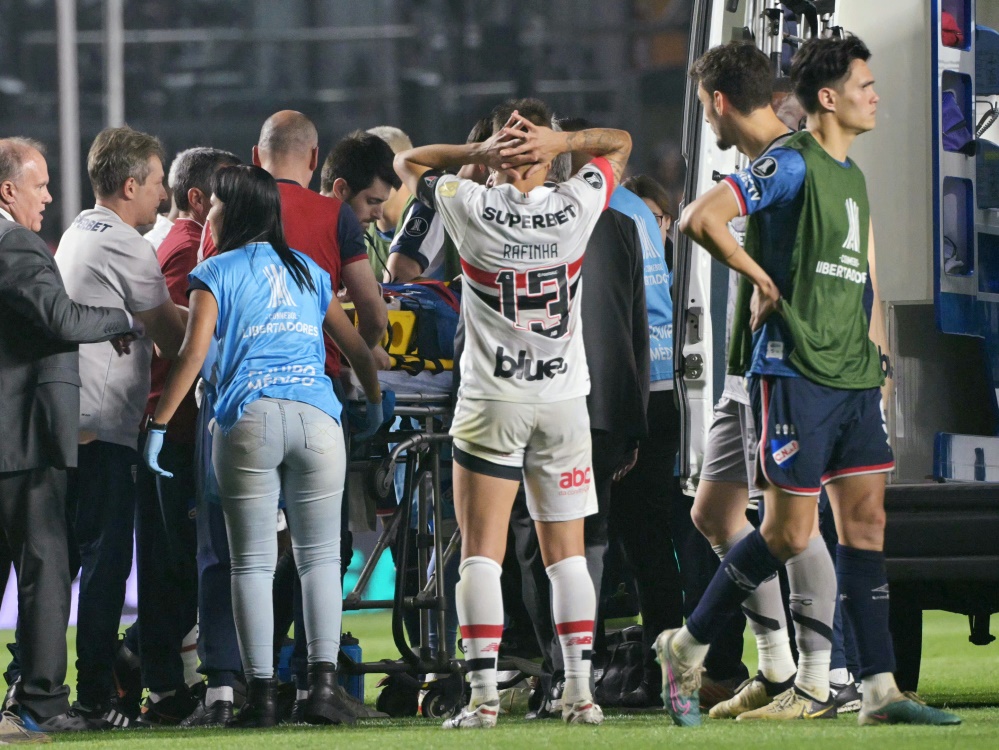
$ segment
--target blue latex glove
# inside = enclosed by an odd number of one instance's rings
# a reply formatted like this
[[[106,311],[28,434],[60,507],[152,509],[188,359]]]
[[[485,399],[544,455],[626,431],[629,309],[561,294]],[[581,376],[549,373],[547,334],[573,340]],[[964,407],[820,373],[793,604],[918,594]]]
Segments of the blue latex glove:
[[[364,418],[364,426],[353,436],[356,441],[364,441],[371,437],[382,426],[384,419],[383,402],[375,403],[367,402]]]
[[[143,451],[144,460],[150,470],[157,474],[166,478],[173,478],[174,474],[161,468],[158,463],[159,455],[162,449],[165,434],[165,430],[156,430],[152,429],[148,431]]]

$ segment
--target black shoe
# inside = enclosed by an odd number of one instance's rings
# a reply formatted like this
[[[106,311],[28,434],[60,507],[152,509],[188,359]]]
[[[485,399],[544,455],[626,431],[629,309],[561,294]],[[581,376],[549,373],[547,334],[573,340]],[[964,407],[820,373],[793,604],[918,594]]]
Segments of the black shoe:
[[[71,708],[66,712],[43,720],[36,718],[26,707],[20,706],[20,718],[27,729],[34,732],[55,733],[82,731],[91,731],[98,727],[93,726],[92,721],[75,709]]]
[[[10,712],[17,714],[19,709],[19,705],[16,696],[18,685],[22,682],[19,675],[16,680],[9,685],[4,697],[1,710],[4,712]]]
[[[104,721],[104,717],[108,710],[108,705],[104,704],[93,707],[84,707],[79,701],[75,701],[71,706],[67,713],[75,717],[81,718],[88,723],[88,729],[94,731],[101,731],[111,729],[111,725]]]
[[[356,720],[356,716],[335,689],[337,684],[335,665],[329,662],[309,663],[308,676],[309,694],[304,713],[305,721],[310,724],[353,724]]]
[[[153,702],[151,698],[147,698],[143,704],[139,715],[136,721],[137,726],[143,727],[164,726],[177,726],[196,709],[198,702],[192,695],[190,690],[186,686],[176,690],[174,695],[163,698],[159,701]]]
[[[126,646],[121,637],[112,667],[115,690],[120,703],[115,708],[122,714],[130,717],[134,720],[139,714],[143,689],[141,675],[141,665],[139,657]]]
[[[564,679],[559,675],[558,679],[553,681],[547,697],[536,711],[529,711],[525,716],[526,720],[562,718],[562,696],[564,688]]]
[[[305,712],[306,710],[307,699],[295,699],[292,709],[287,719],[287,723],[294,724],[306,724]]]
[[[178,724],[181,728],[225,726],[231,723],[233,719],[233,702],[221,700],[214,702],[208,707],[202,699],[197,704],[191,713]]]
[[[334,693],[353,715],[358,719],[381,719],[390,718],[389,714],[380,711],[367,705],[346,691],[346,689],[336,681],[334,688]]]
[[[661,689],[657,686],[654,687],[644,680],[635,689],[621,695],[619,703],[621,707],[634,709],[645,708],[663,708]]]
[[[845,713],[856,712],[860,710],[862,702],[862,697],[855,683],[851,681],[845,684],[830,683],[830,692],[833,698],[838,713]]]
[[[277,722],[276,711],[276,703],[278,680],[273,678],[250,678],[247,683],[247,698],[244,705],[228,725],[237,728],[265,728],[275,726]]]
[[[135,713],[124,699],[115,694],[110,699],[99,722],[94,728],[101,730],[120,729],[134,727],[138,717],[137,708]]]
[[[121,710],[120,700],[116,693],[111,698],[101,704],[92,707],[86,706],[77,701],[73,703],[68,714],[77,719],[81,719],[87,723],[87,729],[91,731],[107,731],[119,728],[126,728],[132,724],[136,717],[127,714]]]

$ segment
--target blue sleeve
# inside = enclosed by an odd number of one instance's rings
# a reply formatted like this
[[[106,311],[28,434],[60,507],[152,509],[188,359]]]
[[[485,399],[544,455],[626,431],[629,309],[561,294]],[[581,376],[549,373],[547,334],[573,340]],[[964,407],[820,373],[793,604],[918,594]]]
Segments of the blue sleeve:
[[[364,231],[356,215],[348,204],[344,203],[340,209],[337,230],[337,236],[341,260],[341,267],[355,260],[360,256],[367,259],[367,251],[364,236]]]
[[[777,148],[767,153],[751,164],[749,168],[735,173],[725,178],[724,182],[730,186],[735,194],[740,208],[740,215],[746,216],[768,207],[790,203],[797,195],[803,186],[806,170],[804,159],[798,151],[787,148]]]
[[[217,300],[219,299],[219,288],[216,265],[211,259],[207,259],[195,267],[188,275],[189,285],[188,296],[190,296],[190,292],[196,289],[210,291]]]
[[[399,253],[415,261],[420,265],[421,272],[426,270],[430,261],[428,255],[421,252],[422,245],[427,237],[431,224],[436,216],[436,211],[420,201],[413,201],[405,218],[402,231],[394,238],[389,251],[390,253]]]
[[[324,318],[329,306],[333,300],[332,282],[330,274],[316,264],[313,268],[313,277],[317,287],[320,310]]]

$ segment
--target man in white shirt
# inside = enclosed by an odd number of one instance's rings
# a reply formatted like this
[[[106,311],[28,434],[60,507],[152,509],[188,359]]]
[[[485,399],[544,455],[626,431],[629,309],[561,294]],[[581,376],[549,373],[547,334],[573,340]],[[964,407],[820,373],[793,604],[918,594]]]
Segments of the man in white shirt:
[[[134,228],[155,222],[157,208],[165,196],[162,146],[156,138],[124,127],[104,129],[95,139],[88,156],[88,171],[96,198],[95,208],[84,210],[63,235],[55,258],[71,298],[80,303],[124,309],[143,325],[146,334],[132,344],[132,357],[118,358],[109,344],[88,344],[80,347],[81,394],[79,468],[70,490],[71,556],[78,554],[81,570],[77,640],[78,666],[77,709],[97,726],[127,724],[115,709],[112,669],[126,582],[131,566],[138,436],[150,386],[150,365],[154,343],[167,358],[175,356],[183,339],[186,316],[171,299],[153,248]]]

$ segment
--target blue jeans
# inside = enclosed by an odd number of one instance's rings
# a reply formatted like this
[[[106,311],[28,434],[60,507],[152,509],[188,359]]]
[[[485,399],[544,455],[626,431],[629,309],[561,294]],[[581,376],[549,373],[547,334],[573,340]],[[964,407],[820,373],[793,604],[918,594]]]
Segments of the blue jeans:
[[[135,477],[140,460],[136,449],[101,441],[95,441],[79,447],[78,469],[73,473],[68,498],[73,540],[78,551],[81,567],[79,593],[77,639],[78,701],[88,707],[102,706],[108,701],[114,687],[112,666],[118,645],[118,635],[127,579],[131,571],[136,493]]]
[[[340,575],[340,544],[341,506],[346,465],[343,435],[338,421],[309,404],[263,397],[247,406],[238,423],[226,434],[216,425],[213,429],[213,462],[223,506],[231,553],[233,609],[246,678],[269,678],[273,676],[273,619],[272,586],[277,557],[276,524],[279,498],[283,495],[294,554],[301,580],[309,662],[336,662],[339,648],[342,602]]]

